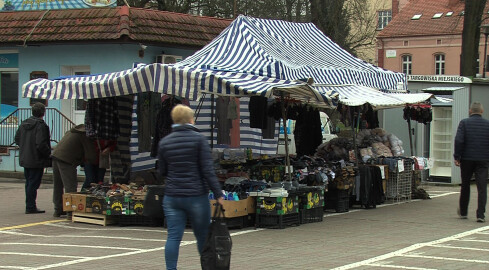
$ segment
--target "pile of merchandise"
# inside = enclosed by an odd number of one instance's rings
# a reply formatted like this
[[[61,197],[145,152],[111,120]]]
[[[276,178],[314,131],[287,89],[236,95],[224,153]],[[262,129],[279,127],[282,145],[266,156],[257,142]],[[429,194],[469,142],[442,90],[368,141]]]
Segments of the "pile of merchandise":
[[[64,211],[71,211],[79,213],[90,213],[108,215],[142,215],[144,208],[144,202],[147,192],[147,187],[136,183],[127,184],[120,184],[106,185],[92,184],[91,188],[87,191],[76,193],[70,193],[64,194]]]
[[[403,143],[398,137],[380,128],[376,128],[374,129],[366,129],[359,132],[356,137],[356,143],[360,153],[360,156],[364,162],[367,162],[370,158],[400,156],[404,155]],[[316,151],[316,156],[321,157],[327,160],[350,160],[350,154],[354,148],[353,140],[350,138],[342,137],[338,137],[326,143],[321,144]]]

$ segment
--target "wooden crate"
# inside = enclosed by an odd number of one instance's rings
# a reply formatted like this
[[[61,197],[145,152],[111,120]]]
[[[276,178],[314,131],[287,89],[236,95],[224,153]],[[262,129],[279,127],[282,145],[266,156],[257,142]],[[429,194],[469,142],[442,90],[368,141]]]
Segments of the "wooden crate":
[[[105,226],[108,225],[117,223],[117,220],[112,217],[113,216],[108,216],[100,214],[86,213],[77,212],[73,212],[72,217],[72,222],[79,222],[92,224]]]

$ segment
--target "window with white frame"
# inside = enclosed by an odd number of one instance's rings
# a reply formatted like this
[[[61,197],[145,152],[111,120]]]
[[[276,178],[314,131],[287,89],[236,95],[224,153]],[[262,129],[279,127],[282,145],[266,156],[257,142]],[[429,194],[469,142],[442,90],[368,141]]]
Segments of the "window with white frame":
[[[378,24],[377,29],[380,29],[378,30],[385,28],[392,18],[392,11],[390,10],[379,10],[378,13]]]
[[[412,55],[403,55],[402,58],[402,72],[406,74],[407,75],[411,75],[412,73]]]
[[[444,75],[445,73],[445,55],[443,54],[436,54],[435,57],[435,75]]]

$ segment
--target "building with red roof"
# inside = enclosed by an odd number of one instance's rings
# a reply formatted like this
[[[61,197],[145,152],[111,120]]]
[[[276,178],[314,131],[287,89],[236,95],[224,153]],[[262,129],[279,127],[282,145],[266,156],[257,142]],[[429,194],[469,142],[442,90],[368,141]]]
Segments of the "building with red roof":
[[[378,60],[379,66],[395,71],[403,72],[409,75],[460,75],[460,61],[465,4],[464,0],[415,0],[405,1],[393,0],[393,19],[378,35]],[[481,56],[478,74],[482,73],[485,35],[481,34],[479,54]],[[484,11],[486,17],[489,10],[489,1]]]

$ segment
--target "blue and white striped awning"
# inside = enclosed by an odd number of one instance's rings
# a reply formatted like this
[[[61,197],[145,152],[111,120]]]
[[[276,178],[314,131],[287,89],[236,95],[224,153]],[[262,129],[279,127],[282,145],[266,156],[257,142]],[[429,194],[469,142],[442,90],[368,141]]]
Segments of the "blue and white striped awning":
[[[326,36],[313,23],[295,23],[277,20],[261,19],[243,16],[239,16],[213,41],[195,54],[176,64],[179,66],[240,72],[244,72],[255,75],[281,79],[296,80],[307,78],[313,78],[315,83],[331,85],[356,85],[365,86],[381,90],[407,90],[407,80],[405,74],[390,71],[380,68],[355,57],[343,49]]]
[[[219,95],[240,96],[258,95],[272,98],[276,89],[286,92],[290,98],[314,103],[319,106],[335,106],[337,95],[334,91],[320,93],[306,82],[286,80],[231,71],[208,70],[189,67],[177,67],[173,65],[156,64],[140,65],[134,68],[118,72],[97,75],[79,76],[53,80],[45,79],[31,80],[23,85],[23,97],[50,99],[84,99],[99,98],[132,94],[143,92],[156,92],[181,96],[194,101],[200,93],[211,93]]]
[[[412,94],[408,93],[387,93],[369,87],[353,85],[335,86],[313,85],[319,92],[326,92],[335,91],[339,93],[339,102],[348,106],[359,106],[367,103],[376,109],[388,108],[405,106],[407,104],[415,104],[429,101],[434,95],[427,93],[416,93]]]

